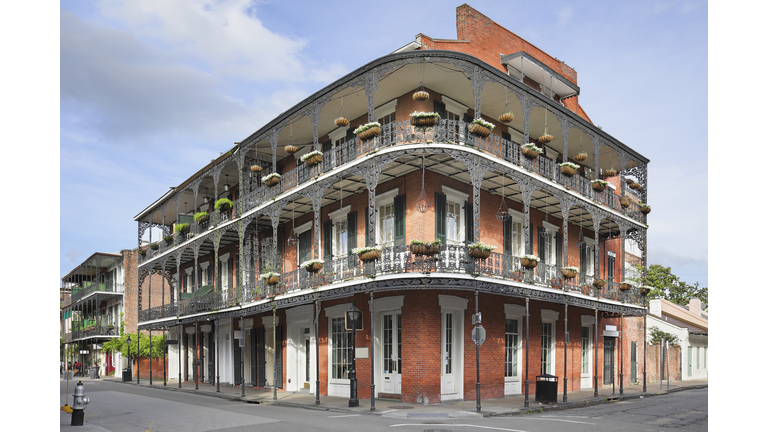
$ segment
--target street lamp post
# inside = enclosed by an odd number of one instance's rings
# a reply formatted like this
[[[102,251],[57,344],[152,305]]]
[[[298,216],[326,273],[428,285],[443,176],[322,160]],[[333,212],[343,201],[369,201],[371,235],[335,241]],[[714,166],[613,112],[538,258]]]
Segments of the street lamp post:
[[[352,331],[352,348],[351,369],[349,374],[350,384],[350,397],[348,405],[350,407],[355,407],[359,405],[359,402],[357,392],[356,365],[356,360],[355,349],[356,345],[355,341],[356,337],[356,330],[362,330],[362,312],[356,308],[353,301],[352,306],[345,312],[345,328]]]
[[[131,360],[132,358],[130,348],[131,342],[131,338],[129,334],[126,341],[128,345],[128,351],[129,355],[128,356],[128,366],[129,374],[132,382],[132,365]]]

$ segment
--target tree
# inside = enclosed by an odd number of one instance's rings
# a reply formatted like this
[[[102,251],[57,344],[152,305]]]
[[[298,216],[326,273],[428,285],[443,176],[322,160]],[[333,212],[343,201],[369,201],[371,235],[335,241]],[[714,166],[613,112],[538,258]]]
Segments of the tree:
[[[690,285],[672,273],[671,268],[656,264],[649,265],[645,278],[630,278],[635,282],[652,288],[647,298],[663,298],[676,304],[684,306],[689,303],[691,298],[698,298],[701,300],[703,309],[706,310],[708,306],[708,287],[699,287],[698,281],[694,285]],[[642,267],[638,266],[634,266],[638,273],[642,273]]]
[[[649,329],[652,342],[658,343],[662,340],[669,342],[670,345],[679,345],[679,341],[678,337],[669,333],[665,332],[661,330],[658,327],[654,326]]]

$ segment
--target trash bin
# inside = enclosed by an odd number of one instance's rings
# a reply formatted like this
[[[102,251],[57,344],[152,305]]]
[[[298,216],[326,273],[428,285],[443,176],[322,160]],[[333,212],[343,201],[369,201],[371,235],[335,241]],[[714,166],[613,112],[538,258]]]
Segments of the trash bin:
[[[535,401],[545,403],[557,403],[557,399],[558,377],[553,375],[544,374],[536,377]]]
[[[93,366],[91,367],[90,368],[90,376],[88,376],[92,379],[98,379],[99,377],[99,367],[97,366]]]
[[[132,372],[130,369],[126,368],[127,369],[123,369],[122,374],[122,381],[125,382],[131,382],[132,380]]]

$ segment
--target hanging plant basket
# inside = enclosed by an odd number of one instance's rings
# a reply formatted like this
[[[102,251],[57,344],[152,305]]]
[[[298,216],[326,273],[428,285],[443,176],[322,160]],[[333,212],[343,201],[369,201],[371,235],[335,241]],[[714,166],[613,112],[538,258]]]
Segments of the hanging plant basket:
[[[364,247],[362,248],[356,248],[351,251],[355,254],[357,254],[359,259],[364,262],[370,262],[381,258],[381,247]]]
[[[175,227],[175,232],[177,232],[183,234],[184,234],[189,231],[189,223],[182,223],[180,224],[176,224]]]
[[[650,287],[646,286],[642,286],[638,288],[641,295],[645,296],[649,294],[651,290]]]
[[[641,213],[648,215],[651,211],[651,207],[646,204],[641,203],[639,204]]]
[[[267,275],[263,275],[266,277],[262,277],[266,284],[274,286],[280,282],[280,275],[278,274],[269,274]]]
[[[632,285],[628,282],[622,282],[619,284],[619,288],[620,290],[625,292],[631,289],[632,287]]]
[[[599,289],[601,289],[606,284],[606,280],[600,279],[595,279],[593,282],[593,286]]]
[[[301,264],[300,267],[305,269],[310,273],[316,273],[323,269],[324,261],[320,260],[310,260]]]
[[[424,90],[420,90],[415,92],[412,96],[413,100],[416,101],[424,101],[428,100],[430,96],[429,93]]]
[[[617,171],[615,169],[611,168],[604,172],[605,177],[613,177],[617,175]]]
[[[588,154],[584,152],[581,152],[574,156],[574,160],[581,162],[586,161],[588,157]]]
[[[207,212],[203,211],[203,212],[196,213],[193,218],[196,223],[201,224],[209,220],[209,215]]]
[[[545,144],[546,144],[552,141],[554,138],[553,136],[545,133],[545,134],[539,137],[538,140],[540,143]]]
[[[535,268],[538,264],[539,259],[537,257],[529,255],[524,255],[521,259],[521,265],[526,268],[531,269]]]
[[[259,165],[254,165],[250,166],[250,171],[252,172],[259,173],[262,171],[262,167]]]
[[[568,162],[560,163],[560,167],[561,173],[567,177],[571,177],[576,174],[578,170],[578,166],[572,163]]]
[[[313,151],[302,156],[301,159],[308,167],[314,166],[322,162],[323,158],[321,151]]]
[[[527,158],[531,160],[535,160],[538,156],[538,155],[542,153],[542,149],[538,148],[533,143],[529,143],[521,146],[521,153]]]
[[[603,192],[607,186],[607,182],[600,180],[594,180],[590,183],[592,184],[592,189],[597,192]]]
[[[498,117],[499,122],[504,123],[509,123],[513,121],[514,120],[514,116],[511,112],[507,112],[502,114]]]
[[[439,253],[441,245],[441,241],[439,239],[432,242],[424,242],[417,240],[411,240],[410,245],[410,249],[412,253],[417,256],[433,256]]]
[[[469,126],[468,131],[473,134],[480,137],[485,138],[489,136],[494,127],[494,125],[482,119],[479,118],[472,121]]]
[[[376,122],[372,122],[361,126],[354,130],[354,132],[360,140],[365,141],[369,140],[378,136],[381,134],[381,127],[380,123]]]
[[[623,208],[627,208],[630,206],[631,202],[630,198],[625,196],[620,199],[620,204]]]
[[[441,117],[438,113],[430,112],[415,112],[410,115],[410,123],[415,127],[430,127],[438,125]]]
[[[151,243],[149,244],[149,248],[152,250],[158,250],[159,248],[159,247],[158,243],[154,242],[156,243]]]
[[[285,151],[289,154],[293,154],[297,152],[299,148],[293,145],[288,145],[286,146],[285,147]]]
[[[278,184],[280,180],[280,175],[276,173],[273,173],[266,176],[261,179],[264,184],[269,187],[270,187],[274,186]]]
[[[214,206],[214,209],[218,210],[223,213],[228,211],[233,207],[234,203],[230,200],[226,198],[222,198],[218,200],[217,200]]]
[[[631,186],[631,185],[635,183],[634,180],[630,179],[631,178],[626,178],[625,181],[626,184]]]
[[[344,127],[348,126],[350,122],[349,121],[348,119],[342,116],[343,117],[336,118],[334,122],[337,127]]]
[[[638,183],[633,182],[633,183],[629,185],[630,188],[634,190],[639,191],[643,189],[642,187],[643,186]]]
[[[564,278],[569,279],[575,278],[579,270],[575,267],[562,267],[561,270],[561,274],[562,274]]]

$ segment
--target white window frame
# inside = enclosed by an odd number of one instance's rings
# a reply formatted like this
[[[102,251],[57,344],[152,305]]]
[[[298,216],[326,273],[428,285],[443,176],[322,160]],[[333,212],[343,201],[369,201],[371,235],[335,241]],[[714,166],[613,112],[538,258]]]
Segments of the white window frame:
[[[446,197],[446,214],[449,201],[459,205],[460,210],[458,214],[457,239],[452,239],[448,238],[448,223],[446,219],[446,243],[454,241],[454,244],[462,245],[465,241],[466,237],[465,229],[466,223],[464,220],[464,208],[469,198],[468,194],[451,188],[446,186],[442,186],[442,192]]]
[[[596,243],[594,239],[588,238],[584,238],[586,245],[586,254],[585,252],[586,259],[585,274],[589,276],[594,276],[595,270],[595,258]]]
[[[396,188],[380,194],[375,197],[375,205],[376,213],[375,211],[376,218],[375,223],[376,243],[381,246],[383,246],[383,236],[381,230],[381,215],[382,213],[381,208],[385,206],[394,204],[394,198],[399,195],[399,188]],[[367,226],[366,228],[366,236],[367,234]],[[394,238],[394,231],[393,236]]]
[[[229,252],[219,256],[220,265],[219,268],[219,272],[221,276],[221,291],[223,292],[229,289],[228,280],[227,274],[222,272],[226,272],[228,267],[228,263],[230,256]]]
[[[551,355],[550,366],[550,370],[542,373],[547,373],[552,375],[556,375],[557,367],[557,350],[556,352],[557,344],[557,328],[556,324],[559,316],[559,312],[547,309],[541,309],[541,317],[542,323],[550,323],[552,326],[552,341],[549,350]]]
[[[505,395],[512,394],[520,394],[522,387],[521,388],[522,365],[520,361],[520,358],[522,354],[522,326],[523,318],[525,315],[525,307],[520,305],[512,304],[504,304],[505,315],[505,319],[517,320],[518,324],[518,338],[516,346],[517,359],[518,363],[517,374],[504,377],[505,385]],[[505,350],[506,348],[506,330],[505,332]]]
[[[345,313],[350,307],[352,303],[345,303],[325,308],[325,312],[327,320],[327,336],[328,334],[327,343],[327,359],[328,363],[327,374],[329,396],[333,393],[337,395],[343,396],[344,394],[349,395],[349,390],[350,380],[348,379],[332,378],[333,374],[333,339],[332,335],[333,319],[343,318]],[[335,385],[338,386],[334,389],[330,388]],[[344,388],[346,388],[346,393],[344,393]]]
[[[513,225],[513,232],[515,223],[520,223],[520,231],[517,235],[517,240],[519,241],[519,245],[515,245],[515,238],[513,235],[513,256],[520,256],[524,255],[525,248],[524,233],[524,221],[525,221],[523,213],[512,209],[508,209],[508,214],[510,215]]]
[[[194,292],[192,284],[193,279],[192,279],[191,275],[193,270],[193,267],[189,267],[184,270],[185,272],[185,286],[187,290],[188,293]]]
[[[342,251],[338,251],[337,237],[338,233],[337,228],[337,224],[340,222],[345,221],[351,209],[351,205],[349,205],[335,211],[329,213],[329,217],[332,223],[332,249],[334,257],[346,257],[348,253],[346,249]]]

